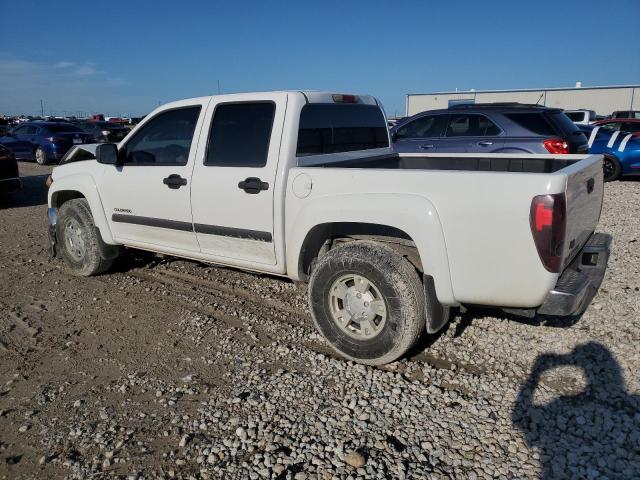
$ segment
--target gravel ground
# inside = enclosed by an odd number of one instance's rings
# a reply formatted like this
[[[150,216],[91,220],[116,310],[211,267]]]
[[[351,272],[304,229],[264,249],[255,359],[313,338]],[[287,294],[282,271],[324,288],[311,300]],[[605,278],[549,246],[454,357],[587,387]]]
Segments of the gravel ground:
[[[519,320],[494,311],[476,310],[456,315],[444,333],[426,338],[410,357],[382,368],[366,367],[337,358],[311,325],[304,288],[284,280],[132,252],[108,275],[83,280],[65,274],[63,263],[47,259],[44,176],[50,169],[21,163],[25,188],[0,214],[0,478],[277,478],[281,479],[404,478],[638,478],[640,474],[640,289],[640,181],[608,183],[599,231],[613,233],[615,242],[607,276],[590,309],[578,320],[545,323]]]

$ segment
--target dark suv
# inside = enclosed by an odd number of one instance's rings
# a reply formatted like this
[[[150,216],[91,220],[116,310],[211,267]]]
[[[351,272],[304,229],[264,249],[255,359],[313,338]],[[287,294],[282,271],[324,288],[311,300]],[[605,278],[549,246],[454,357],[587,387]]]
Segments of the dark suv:
[[[390,130],[394,151],[409,153],[446,153],[450,152],[469,153],[524,153],[551,154],[587,153],[587,138],[569,118],[559,109],[515,103],[490,103],[457,105],[446,109],[422,112],[406,119]]]

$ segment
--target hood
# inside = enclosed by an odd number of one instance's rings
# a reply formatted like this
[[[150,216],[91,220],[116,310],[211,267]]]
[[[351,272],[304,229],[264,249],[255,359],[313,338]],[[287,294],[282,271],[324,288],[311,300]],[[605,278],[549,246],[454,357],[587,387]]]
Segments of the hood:
[[[73,146],[63,157],[60,161],[58,165],[75,162],[89,160],[96,160],[95,154],[97,147],[101,144],[98,143],[94,144],[82,144]]]

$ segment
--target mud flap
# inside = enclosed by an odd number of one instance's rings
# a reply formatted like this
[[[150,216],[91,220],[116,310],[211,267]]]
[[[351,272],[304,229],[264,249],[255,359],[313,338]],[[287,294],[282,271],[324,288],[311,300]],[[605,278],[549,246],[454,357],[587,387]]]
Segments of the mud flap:
[[[449,319],[449,307],[443,306],[437,299],[433,277],[427,275],[423,275],[423,285],[425,297],[426,329],[429,334],[436,333],[446,325]]]
[[[48,249],[49,257],[52,259],[57,257],[57,240],[56,225],[49,225],[48,230]]]

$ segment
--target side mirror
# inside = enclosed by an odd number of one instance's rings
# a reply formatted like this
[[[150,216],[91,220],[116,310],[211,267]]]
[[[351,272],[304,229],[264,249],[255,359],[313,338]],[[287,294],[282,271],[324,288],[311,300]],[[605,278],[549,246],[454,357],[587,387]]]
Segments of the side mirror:
[[[397,133],[394,131],[390,134],[391,138],[392,142],[393,142],[397,141],[398,137]]]
[[[98,162],[102,164],[116,165],[118,162],[118,150],[116,144],[105,143],[97,146],[95,155]]]

